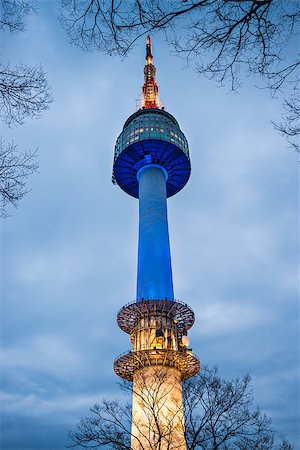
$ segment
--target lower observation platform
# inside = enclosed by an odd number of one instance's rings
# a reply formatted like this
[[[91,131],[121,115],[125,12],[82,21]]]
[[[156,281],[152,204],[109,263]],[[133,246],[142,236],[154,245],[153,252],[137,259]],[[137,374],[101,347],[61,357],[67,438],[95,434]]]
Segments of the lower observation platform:
[[[197,374],[200,369],[200,360],[194,355],[190,349],[179,350],[155,349],[156,350],[148,349],[150,350],[130,351],[120,356],[115,360],[114,367],[115,373],[120,377],[129,381],[133,381],[133,378],[135,371],[150,366],[165,366],[174,368],[180,371],[182,381],[186,380]]]

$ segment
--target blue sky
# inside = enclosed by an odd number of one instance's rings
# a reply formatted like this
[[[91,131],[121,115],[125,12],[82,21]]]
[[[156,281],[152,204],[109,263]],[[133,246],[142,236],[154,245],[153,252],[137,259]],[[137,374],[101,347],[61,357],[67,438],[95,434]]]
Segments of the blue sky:
[[[41,63],[52,87],[55,101],[40,120],[28,120],[22,127],[2,130],[5,139],[14,141],[22,149],[39,149],[40,172],[32,176],[29,183],[31,191],[11,217],[2,222],[2,369],[1,398],[3,419],[2,450],[59,450],[65,447],[67,433],[95,402],[118,396],[117,378],[112,369],[114,358],[129,348],[128,337],[116,326],[116,313],[122,305],[134,299],[136,282],[138,202],[110,183],[114,143],[126,119],[134,110],[143,80],[144,42],[124,61],[101,54],[86,54],[71,46],[57,20],[56,2],[40,2],[38,15],[29,17],[26,33],[18,36],[4,36],[2,53],[13,62]],[[153,36],[154,60],[161,97],[168,111],[176,117],[189,142],[192,162],[192,175],[187,187],[168,201],[169,222],[175,297],[189,304],[195,312],[196,322],[190,333],[192,347],[203,364],[218,365],[222,377],[234,377],[251,373],[256,403],[272,418],[274,427],[293,441],[299,450],[299,316],[297,274],[298,252],[297,157],[270,125],[270,120],[280,117],[280,99],[271,99],[268,91],[255,88],[256,80],[249,78],[237,95],[216,87],[214,83],[199,77],[180,60],[171,56],[162,38]]]

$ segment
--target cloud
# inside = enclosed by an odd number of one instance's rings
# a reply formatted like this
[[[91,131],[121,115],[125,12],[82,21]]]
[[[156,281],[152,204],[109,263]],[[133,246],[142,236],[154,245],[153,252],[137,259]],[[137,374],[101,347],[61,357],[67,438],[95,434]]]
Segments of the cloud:
[[[33,393],[25,395],[19,394],[11,394],[3,392],[5,393],[0,393],[0,398],[2,405],[3,411],[5,414],[18,415],[34,418],[38,418],[42,416],[51,416],[58,415],[61,423],[70,423],[70,418],[78,417],[78,411],[88,410],[95,404],[95,400],[99,397],[99,392],[93,392],[86,396],[80,396],[73,394],[70,396],[59,395],[58,397],[51,396],[51,398],[43,398],[43,396]]]
[[[253,330],[254,328],[263,324],[265,325],[269,322],[273,320],[272,314],[268,311],[258,310],[256,305],[244,304],[242,302],[230,301],[224,301],[222,298],[222,301],[212,301],[208,304],[206,303],[197,308],[197,316],[199,317],[201,325],[199,329],[201,336],[222,336],[224,337],[229,334],[231,335],[240,331],[241,329],[244,332],[248,330]]]
[[[27,372],[37,372],[60,378],[66,379],[80,367],[82,363],[81,359],[82,355],[78,354],[75,347],[70,344],[65,337],[54,335],[35,335],[31,338],[16,345],[7,346],[2,349],[1,360],[1,366],[7,370],[23,370]]]

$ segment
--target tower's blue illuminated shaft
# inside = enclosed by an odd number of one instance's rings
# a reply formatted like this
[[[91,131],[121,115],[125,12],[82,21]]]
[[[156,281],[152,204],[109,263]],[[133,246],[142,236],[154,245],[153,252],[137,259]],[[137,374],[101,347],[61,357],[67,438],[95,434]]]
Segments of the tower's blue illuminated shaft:
[[[168,227],[167,213],[166,172],[161,166],[155,165],[145,165],[139,171],[137,176],[139,184],[139,232],[138,255],[137,292],[137,300],[156,298],[174,299]]]

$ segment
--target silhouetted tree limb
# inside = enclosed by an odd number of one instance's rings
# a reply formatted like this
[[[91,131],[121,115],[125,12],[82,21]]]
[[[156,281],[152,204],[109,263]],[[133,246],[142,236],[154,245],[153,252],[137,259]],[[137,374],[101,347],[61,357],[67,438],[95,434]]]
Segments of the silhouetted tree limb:
[[[39,118],[42,112],[47,109],[52,101],[51,91],[42,68],[38,66],[31,66],[21,63],[17,65],[13,66],[8,62],[0,61],[0,119],[4,121],[7,125],[19,125],[23,123],[25,118]],[[29,13],[34,11],[35,0],[0,0],[1,9],[0,24],[0,32],[8,31],[11,33],[16,33],[24,31],[25,26],[24,19]]]
[[[28,14],[34,11],[34,7],[36,2],[33,0],[0,0],[1,9],[0,26],[0,30],[7,30],[12,33],[16,33],[24,31],[25,26],[24,19]]]
[[[258,409],[252,411],[253,395],[250,384],[250,377],[246,376],[242,379],[236,379],[229,381],[220,378],[216,369],[204,368],[198,375],[183,383],[184,412],[185,422],[185,435],[187,450],[290,450],[294,448],[284,437],[279,445],[275,445],[274,440],[275,433],[271,427],[271,421]],[[69,435],[69,441],[68,448],[100,448],[105,447],[112,450],[131,450],[131,422],[132,418],[130,405],[117,401],[108,402],[104,400],[101,405],[95,405],[91,410],[91,416],[83,419]],[[145,449],[142,445],[141,450],[159,450],[159,441],[148,440]],[[148,388],[153,393],[149,398],[146,412],[149,407],[152,413],[155,409],[155,390]],[[125,383],[122,387],[123,391],[132,394],[132,385]],[[170,426],[173,420],[170,415]]]
[[[299,58],[290,61],[286,56],[285,52],[290,42],[296,39],[295,27],[300,17],[300,6],[298,1],[288,2],[281,0],[188,0],[184,1],[150,0],[116,1],[106,0],[102,1],[94,0],[62,0],[62,22],[69,35],[72,42],[86,50],[95,49],[124,56],[128,53],[138,38],[150,32],[165,31],[168,40],[176,53],[184,56],[195,65],[197,71],[215,79],[222,84],[227,79],[231,80],[232,88],[236,87],[239,81],[239,71],[243,65],[251,73],[261,73],[275,90],[295,72],[300,63]]]
[[[273,435],[270,428],[270,420],[258,409],[251,411],[253,400],[253,395],[250,385],[250,377],[246,376],[242,379],[236,379],[229,381],[223,380],[219,377],[216,369],[211,370],[206,369],[200,374],[184,383],[183,389],[185,408],[186,439],[189,450],[199,449],[245,449],[249,450],[273,448]]]
[[[68,447],[80,446],[84,448],[99,448],[107,445],[111,448],[120,450],[131,449],[132,441],[142,450],[177,449],[182,448],[183,432],[183,414],[182,407],[168,408],[168,400],[172,395],[174,384],[168,378],[165,368],[161,367],[152,374],[152,383],[149,383],[149,376],[142,373],[138,376],[137,384],[132,385],[125,382],[122,386],[122,390],[128,393],[134,393],[136,403],[139,407],[132,415],[132,409],[130,404],[124,405],[120,402],[116,401],[109,402],[104,400],[101,405],[95,405],[91,410],[93,416],[82,420],[77,426],[75,431],[69,434],[71,442]],[[180,443],[176,438],[181,435]],[[140,410],[143,416],[141,419]]]
[[[26,187],[27,178],[32,174],[37,171],[38,167],[37,158],[37,152],[26,151],[22,153],[18,153],[17,146],[12,143],[7,143],[2,139],[0,139],[0,196],[1,200],[0,213],[1,217],[7,217],[7,207],[10,203],[13,207],[17,207],[20,200],[30,191]]]
[[[293,1],[279,0],[149,0],[61,0],[61,21],[69,36],[71,42],[87,51],[94,49],[125,57],[139,38],[149,33],[163,32],[174,53],[184,58],[198,72],[222,85],[229,82],[233,91],[240,85],[242,79],[251,74],[258,74],[263,81],[263,85],[269,88],[273,94],[289,85],[297,89],[299,78],[300,56],[297,52],[297,28],[300,18],[300,1]],[[291,115],[287,112],[285,119],[287,133],[282,133],[288,136],[294,125],[289,123]]]
[[[39,118],[42,112],[48,109],[52,100],[51,91],[42,68],[38,66],[30,66],[22,63],[13,66],[8,62],[0,61],[0,119],[9,126],[22,124],[26,118]],[[6,143],[0,136],[0,216],[4,218],[7,214],[7,206],[10,204],[17,208],[20,201],[29,190],[26,186],[27,178],[38,169],[37,156],[37,151],[32,152],[27,150],[19,152],[16,145],[12,143]],[[23,32],[25,28],[24,18],[34,10],[35,0],[0,0],[0,32],[16,33]]]
[[[30,66],[22,64],[13,67],[9,64],[3,65],[0,62],[0,118],[8,125],[16,124],[21,125],[25,118],[39,118],[42,112],[48,109],[52,99],[50,89],[42,69],[38,66]]]
[[[300,101],[299,96],[295,96],[289,100],[285,100],[284,105],[284,113],[282,114],[283,118],[282,122],[278,123],[273,121],[274,126],[282,135],[286,137],[290,145],[295,151],[300,152],[300,144],[299,140],[300,132]]]

